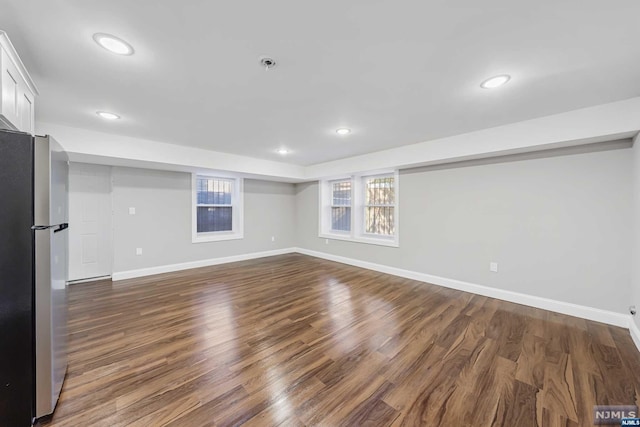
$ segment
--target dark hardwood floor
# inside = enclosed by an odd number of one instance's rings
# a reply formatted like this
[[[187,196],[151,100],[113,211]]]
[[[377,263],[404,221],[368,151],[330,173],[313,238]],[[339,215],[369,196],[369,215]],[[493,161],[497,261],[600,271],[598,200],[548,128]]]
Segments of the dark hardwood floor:
[[[70,287],[70,354],[68,374],[56,414],[45,426],[276,426],[391,426],[592,426],[593,404],[640,404],[640,354],[624,329],[487,298],[296,254],[292,254],[113,283],[106,281]]]

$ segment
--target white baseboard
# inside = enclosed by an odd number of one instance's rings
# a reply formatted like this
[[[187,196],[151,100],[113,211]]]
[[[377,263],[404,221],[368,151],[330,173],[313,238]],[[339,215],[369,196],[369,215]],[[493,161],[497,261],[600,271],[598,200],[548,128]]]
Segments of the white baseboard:
[[[520,304],[595,321],[626,328],[630,328],[630,315],[550,299],[466,282],[398,268],[359,260],[296,247],[295,251],[299,253],[371,270],[406,278],[429,283],[449,288]],[[637,335],[635,339],[640,338],[639,330]],[[639,341],[636,341],[637,346]]]
[[[636,323],[633,317],[630,317],[629,322],[629,330],[632,338],[639,351],[640,349],[640,329]]]
[[[298,253],[354,266],[414,280],[420,281],[458,290],[542,309],[622,327],[629,328],[633,340],[640,351],[640,330],[630,315],[550,299],[471,283],[384,265],[306,249],[293,247],[203,260],[112,273],[112,280],[116,281],[152,275],[254,259],[291,253]]]
[[[296,248],[286,248],[281,249],[259,252],[216,258],[202,260],[189,262],[159,266],[140,269],[117,272],[112,274],[112,280],[116,281],[135,278],[152,275],[179,271],[234,262],[279,255],[296,252]]]
[[[106,276],[101,276],[83,279],[73,280],[67,282],[67,285],[71,285],[82,284],[96,281],[109,280],[113,278],[109,275],[104,275]]]

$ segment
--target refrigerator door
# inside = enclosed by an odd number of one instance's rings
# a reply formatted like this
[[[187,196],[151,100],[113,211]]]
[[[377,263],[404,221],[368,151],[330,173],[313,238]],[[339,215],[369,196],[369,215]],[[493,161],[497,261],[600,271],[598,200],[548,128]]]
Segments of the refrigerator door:
[[[51,274],[52,278],[52,304],[53,364],[52,379],[53,383],[52,406],[51,410],[53,411],[59,397],[67,370],[68,338],[67,324],[68,320],[67,292],[68,270],[68,240],[69,236],[68,227],[68,188],[69,166],[68,155],[53,138],[49,137],[51,156],[51,224],[60,224],[51,232],[52,242]]]
[[[54,411],[61,390],[67,367],[67,296],[66,292],[67,272],[67,254],[68,234],[67,229],[68,157],[57,142],[50,137],[37,137],[35,143],[34,201],[35,205],[35,225],[45,225],[36,231],[35,281],[36,305],[36,419],[50,414]]]
[[[0,203],[0,277],[0,425],[20,427],[30,426],[33,413],[33,399],[34,381],[32,300],[33,296],[33,232],[30,228],[33,223],[33,199],[32,195],[33,183],[33,138],[28,134],[13,132],[0,131]]]

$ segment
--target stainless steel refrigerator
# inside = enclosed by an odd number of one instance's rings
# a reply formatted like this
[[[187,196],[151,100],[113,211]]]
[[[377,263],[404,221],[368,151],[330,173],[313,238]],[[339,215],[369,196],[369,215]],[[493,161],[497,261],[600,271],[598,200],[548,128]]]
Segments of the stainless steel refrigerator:
[[[0,130],[0,426],[22,427],[31,425],[33,420],[52,413],[59,397],[67,368],[67,296],[66,292],[68,240],[68,157],[60,145],[51,137],[34,137],[30,134]]]

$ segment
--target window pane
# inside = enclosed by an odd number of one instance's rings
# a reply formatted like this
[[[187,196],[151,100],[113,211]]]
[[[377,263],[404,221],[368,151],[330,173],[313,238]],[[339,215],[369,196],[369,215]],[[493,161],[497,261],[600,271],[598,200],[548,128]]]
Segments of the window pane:
[[[332,205],[337,206],[351,206],[351,181],[332,182]]]
[[[365,207],[365,229],[366,233],[385,235],[395,235],[394,207]]]
[[[332,217],[331,220],[331,229],[338,231],[350,231],[351,227],[351,207],[332,207],[331,210]]]
[[[197,232],[232,231],[232,207],[197,207]]]
[[[232,182],[228,180],[202,177],[197,177],[197,204],[224,204],[231,205],[232,186]]]
[[[365,205],[391,205],[395,203],[395,198],[394,177],[377,177],[375,178],[370,178],[366,179],[365,200]]]

